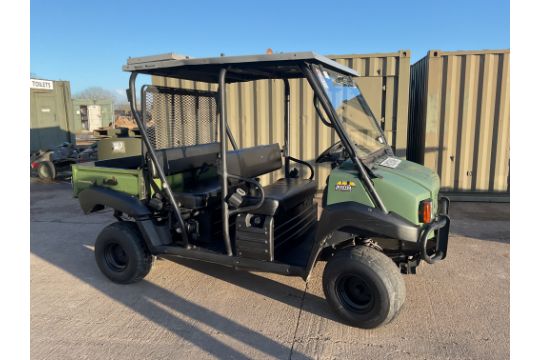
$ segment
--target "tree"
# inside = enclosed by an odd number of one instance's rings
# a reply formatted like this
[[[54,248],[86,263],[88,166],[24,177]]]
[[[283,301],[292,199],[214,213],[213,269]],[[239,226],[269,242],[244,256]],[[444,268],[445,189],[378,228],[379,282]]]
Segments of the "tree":
[[[99,87],[90,87],[75,94],[73,99],[81,99],[104,100],[112,100],[115,104],[119,102],[117,95],[113,92],[103,88]]]

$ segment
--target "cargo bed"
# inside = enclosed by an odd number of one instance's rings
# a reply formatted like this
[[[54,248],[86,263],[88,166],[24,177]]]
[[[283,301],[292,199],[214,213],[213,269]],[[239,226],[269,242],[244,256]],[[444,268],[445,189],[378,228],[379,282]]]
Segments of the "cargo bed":
[[[141,156],[132,156],[128,157],[81,163],[72,165],[72,184],[74,197],[77,197],[80,192],[92,186],[101,186],[143,199],[147,196],[147,187],[142,168],[143,160]],[[172,187],[177,188],[182,187],[184,177],[182,173],[166,177]],[[153,179],[157,186],[161,189],[161,183],[160,179]]]

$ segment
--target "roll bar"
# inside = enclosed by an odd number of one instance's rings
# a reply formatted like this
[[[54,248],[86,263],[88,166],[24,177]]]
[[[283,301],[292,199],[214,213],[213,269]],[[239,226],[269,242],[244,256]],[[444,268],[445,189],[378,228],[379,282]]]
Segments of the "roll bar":
[[[145,125],[143,123],[141,116],[137,110],[136,101],[136,80],[138,73],[136,72],[132,72],[129,81],[129,94],[128,99],[130,103],[130,107],[141,133],[144,144],[146,147],[151,159],[155,164],[159,163],[156,153],[149,140]],[[182,218],[179,205],[175,200],[174,195],[161,166],[156,166],[157,171],[163,187],[167,196],[168,196],[174,212],[178,220],[178,225],[175,225],[175,231],[180,232],[182,238],[182,242],[185,247],[189,248],[190,246],[185,224]]]
[[[220,135],[221,145],[220,150],[221,166],[220,173],[222,189],[222,211],[223,233],[226,250],[228,256],[233,256],[229,230],[229,209],[226,200],[228,192],[227,156],[227,137],[230,133],[226,119],[226,79],[227,69],[222,67],[219,74],[219,106],[220,112],[219,116],[220,122]]]
[[[290,154],[289,150],[290,144],[290,85],[288,79],[284,79],[284,131],[285,133],[284,138],[284,142],[283,153],[285,160],[285,177],[288,178],[290,171]]]

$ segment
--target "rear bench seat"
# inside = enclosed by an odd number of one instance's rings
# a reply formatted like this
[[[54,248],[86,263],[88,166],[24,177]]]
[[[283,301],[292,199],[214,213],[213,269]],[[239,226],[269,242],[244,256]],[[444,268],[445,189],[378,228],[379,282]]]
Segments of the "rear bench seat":
[[[246,178],[254,178],[282,168],[281,150],[278,144],[272,144],[229,151],[227,157],[227,165],[228,173]],[[220,150],[220,143],[205,144],[165,149],[156,151],[160,163],[167,176],[183,172],[194,171],[205,166],[216,166]],[[286,210],[295,206],[306,198],[314,195],[317,189],[317,183],[312,180],[293,178],[279,179],[274,183],[264,187],[265,201],[261,207],[254,211],[259,214],[273,216],[279,207]],[[221,190],[220,178],[216,177],[200,181],[195,180],[194,184],[188,184],[180,191],[173,191],[176,199],[184,208],[199,209],[207,206],[210,198],[219,196]],[[150,170],[153,176],[157,179],[157,171],[153,165]]]
[[[220,143],[209,143],[196,145],[179,147],[157,150],[156,153],[158,160],[166,176],[187,172],[193,172],[205,166],[211,167],[216,165],[220,149]],[[187,183],[183,190],[172,189],[176,200],[180,202],[182,207],[193,209],[197,209],[206,207],[210,198],[219,196],[221,189],[218,176],[200,181],[193,179],[195,183],[191,184]],[[154,178],[158,178],[158,173],[153,162],[149,170]]]

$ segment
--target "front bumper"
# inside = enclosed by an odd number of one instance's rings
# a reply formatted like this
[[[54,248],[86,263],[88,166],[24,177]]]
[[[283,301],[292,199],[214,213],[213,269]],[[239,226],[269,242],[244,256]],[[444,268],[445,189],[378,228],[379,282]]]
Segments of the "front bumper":
[[[446,257],[450,223],[450,218],[448,217],[449,203],[449,199],[445,197],[441,197],[439,200],[439,213],[433,221],[423,227],[420,232],[418,241],[417,243],[419,247],[421,258],[428,263],[432,264]],[[428,250],[428,236],[433,232],[435,232],[435,247]]]

